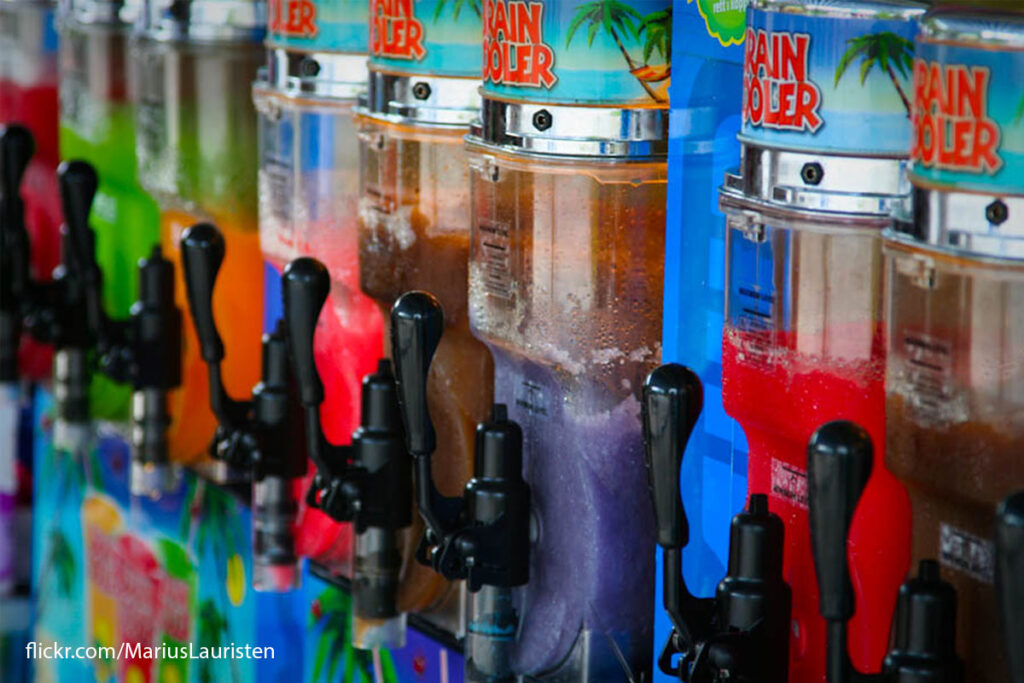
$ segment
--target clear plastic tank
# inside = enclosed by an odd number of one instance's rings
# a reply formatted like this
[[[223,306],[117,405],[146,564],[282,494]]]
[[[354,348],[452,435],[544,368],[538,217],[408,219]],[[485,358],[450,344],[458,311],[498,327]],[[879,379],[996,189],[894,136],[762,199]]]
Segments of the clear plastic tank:
[[[225,387],[232,396],[246,396],[259,379],[263,267],[257,228],[257,120],[249,89],[264,55],[260,40],[266,19],[260,4],[240,0],[238,16],[246,20],[240,27],[225,23],[223,35],[208,26],[183,27],[171,20],[152,21],[132,45],[133,93],[136,120],[139,178],[160,206],[160,235],[164,255],[176,265],[176,299],[182,310],[188,311],[180,259],[180,233],[198,221],[213,221],[226,240],[226,254],[212,302],[227,353],[223,367]],[[192,324],[185,324],[182,386],[170,394],[170,449],[172,460],[189,463],[203,461],[216,423],[209,407],[207,374]],[[205,15],[194,12],[201,22]]]
[[[60,148],[62,158],[87,160],[97,171],[100,181],[90,220],[96,235],[96,257],[104,277],[104,302],[108,314],[116,318],[125,318],[138,295],[137,261],[147,255],[154,244],[159,243],[159,214],[155,203],[140,186],[136,174],[134,121],[128,91],[128,26],[117,19],[117,3],[79,3],[71,3],[61,18],[60,71]],[[91,410],[96,417],[124,420],[128,418],[130,387],[115,384],[100,373],[94,373],[91,389]],[[95,15],[86,14],[86,10],[97,10]]]

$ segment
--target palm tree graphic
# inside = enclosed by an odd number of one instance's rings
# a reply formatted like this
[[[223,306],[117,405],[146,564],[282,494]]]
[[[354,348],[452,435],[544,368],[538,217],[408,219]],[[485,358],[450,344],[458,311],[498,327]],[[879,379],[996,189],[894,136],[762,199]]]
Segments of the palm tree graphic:
[[[386,650],[373,651],[357,650],[352,646],[350,630],[351,620],[351,596],[333,587],[328,587],[312,602],[309,623],[310,628],[319,631],[311,681],[320,682],[322,673],[326,672],[326,680],[348,683],[398,683],[397,673],[390,653]],[[338,677],[338,668],[343,669]]]
[[[622,40],[622,36],[630,36],[638,42],[641,31],[647,35],[644,48],[645,62],[656,49],[668,62],[671,30],[671,13],[666,11],[652,13],[646,17],[641,16],[635,9],[617,0],[596,0],[579,6],[568,28],[566,42],[568,48],[576,32],[586,24],[587,28],[587,46],[591,47],[599,30],[603,29],[615,42],[627,63],[630,73],[635,76],[648,95],[657,102],[662,102],[666,99],[654,91],[648,83],[657,80],[663,80],[668,77],[667,69],[659,70],[654,77],[646,64],[639,66],[629,53]]]
[[[481,5],[480,0],[452,0],[453,10],[453,17],[456,21],[461,13],[462,9],[468,5],[474,12],[478,19],[482,17]],[[432,21],[437,22],[444,8],[448,4],[448,0],[439,0],[436,5]]]
[[[912,70],[914,49],[913,42],[892,32],[883,32],[856,37],[848,40],[848,47],[840,59],[835,71],[835,85],[837,85],[851,63],[860,55],[860,81],[863,86],[872,68],[877,65],[888,74],[898,94],[906,109],[908,118],[911,113],[911,105],[899,81],[897,73],[905,79],[909,78],[909,74]]]

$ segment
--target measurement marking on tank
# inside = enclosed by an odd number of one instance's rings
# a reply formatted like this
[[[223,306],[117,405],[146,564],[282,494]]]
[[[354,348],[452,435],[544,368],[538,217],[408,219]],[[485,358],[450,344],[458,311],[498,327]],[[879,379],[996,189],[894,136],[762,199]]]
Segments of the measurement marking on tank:
[[[808,509],[808,488],[806,471],[777,459],[772,458],[771,489],[772,494],[804,509]]]
[[[949,407],[953,399],[951,386],[952,368],[952,356],[951,345],[944,341],[934,339],[924,334],[908,333],[903,336],[903,344],[907,367],[905,371],[908,397],[913,411],[919,419],[931,421],[947,419],[950,411]]]
[[[271,200],[269,209],[275,217],[284,220],[290,218],[292,211],[292,189],[294,174],[294,169],[288,161],[276,158],[268,154],[263,161],[264,170],[267,176]]]
[[[940,563],[949,568],[966,574],[983,583],[990,584],[994,583],[994,545],[991,540],[985,539],[946,523],[940,523]]]
[[[543,417],[548,417],[547,396],[542,386],[528,380],[522,380],[515,393],[514,400],[516,406],[522,408],[532,415]]]
[[[483,277],[485,290],[489,295],[505,299],[512,299],[512,281],[509,230],[507,226],[498,223],[481,220],[477,228],[482,236],[480,243],[484,266],[484,272]]]

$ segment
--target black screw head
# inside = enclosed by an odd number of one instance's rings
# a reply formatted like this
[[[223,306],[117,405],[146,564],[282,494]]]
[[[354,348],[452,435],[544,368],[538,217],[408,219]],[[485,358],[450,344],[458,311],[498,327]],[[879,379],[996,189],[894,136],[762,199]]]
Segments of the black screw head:
[[[816,162],[808,162],[802,168],[800,174],[802,179],[805,184],[817,186],[822,181],[824,174],[824,170],[820,163]]]
[[[415,98],[419,100],[425,100],[429,98],[432,92],[428,83],[424,82],[416,82],[412,88],[412,93]]]
[[[318,75],[320,71],[320,65],[316,60],[310,57],[305,57],[300,63],[300,74],[304,77],[314,77]]]
[[[546,131],[552,126],[553,118],[550,112],[546,108],[538,111],[533,115],[532,120],[533,126],[540,131]]]
[[[997,199],[986,207],[985,214],[989,223],[995,225],[1000,225],[1008,219],[1008,208],[1002,200]]]

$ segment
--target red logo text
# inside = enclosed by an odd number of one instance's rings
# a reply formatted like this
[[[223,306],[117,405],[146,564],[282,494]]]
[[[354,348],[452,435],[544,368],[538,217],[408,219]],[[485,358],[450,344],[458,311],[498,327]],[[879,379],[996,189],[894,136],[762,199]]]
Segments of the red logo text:
[[[424,31],[422,22],[415,17],[413,7],[413,0],[370,0],[370,50],[372,55],[399,59],[420,60],[427,54],[423,44]]]
[[[270,18],[269,27],[270,33],[274,34],[306,38],[311,38],[317,36],[318,28],[316,24],[316,5],[310,0],[270,0],[269,9]]]
[[[751,125],[774,129],[816,132],[823,123],[818,111],[821,104],[821,93],[817,85],[808,78],[808,51],[810,43],[810,35],[748,29],[745,42],[743,108],[742,113],[744,121],[749,121]]]
[[[553,72],[554,60],[554,50],[542,39],[542,24],[543,2],[484,0],[483,22],[484,26],[483,53],[484,63],[483,72],[484,82],[551,89],[557,80]]]
[[[1000,130],[996,122],[988,116],[988,86],[990,82],[990,70],[985,67],[969,67],[959,64],[947,65],[916,59],[914,67],[914,131],[911,155],[914,160],[925,167],[993,174],[1002,167],[1003,162],[997,152],[1000,141]]]

